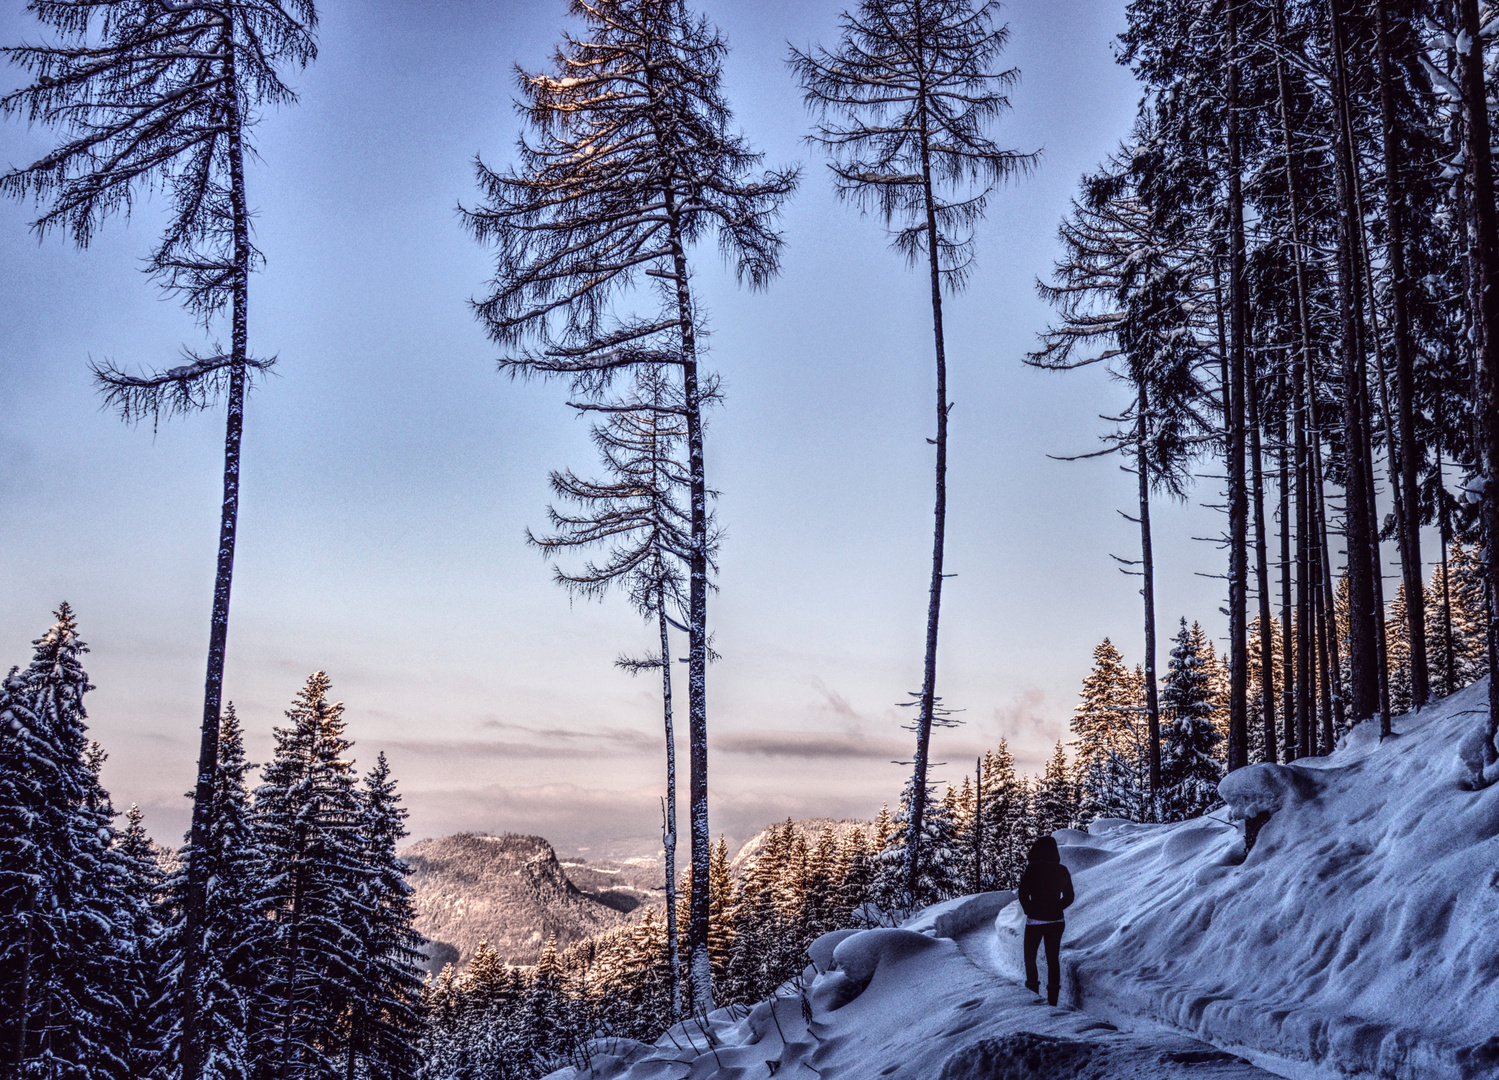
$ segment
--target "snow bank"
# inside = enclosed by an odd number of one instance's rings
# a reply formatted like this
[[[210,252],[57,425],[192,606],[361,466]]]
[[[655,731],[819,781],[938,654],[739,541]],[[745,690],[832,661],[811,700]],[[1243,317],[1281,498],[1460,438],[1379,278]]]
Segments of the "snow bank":
[[[1220,788],[1228,807],[1202,819],[1166,826],[1119,825],[1058,834],[1063,860],[1073,872],[1078,901],[1068,913],[1064,992],[1074,1005],[1121,1022],[1163,1024],[1230,1046],[1345,1073],[1412,1080],[1464,1080],[1499,1077],[1499,786],[1476,788],[1471,759],[1479,752],[1488,703],[1486,681],[1395,723],[1396,736],[1381,744],[1374,724],[1359,725],[1332,756],[1287,765],[1258,765],[1233,773]],[[1011,908],[997,918],[997,955],[1018,978],[1021,921]],[[1235,819],[1271,814],[1247,859]]]

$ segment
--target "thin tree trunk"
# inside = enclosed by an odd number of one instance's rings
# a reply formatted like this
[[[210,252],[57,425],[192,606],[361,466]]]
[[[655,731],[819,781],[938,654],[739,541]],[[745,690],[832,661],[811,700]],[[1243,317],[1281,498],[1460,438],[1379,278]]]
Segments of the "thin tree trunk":
[[[1384,152],[1385,203],[1396,385],[1399,458],[1397,490],[1401,497],[1396,507],[1410,649],[1412,699],[1417,711],[1426,704],[1430,694],[1419,527],[1419,501],[1414,403],[1414,363],[1409,322],[1405,260],[1404,193],[1400,177],[1404,161],[1395,112],[1388,0],[1375,0],[1379,58],[1382,133]],[[1397,443],[1390,441],[1392,455]]]
[[[1340,729],[1345,725],[1345,699],[1342,682],[1339,636],[1337,631],[1335,594],[1325,489],[1323,478],[1325,474],[1321,452],[1320,431],[1313,443],[1313,457],[1315,472],[1316,526],[1319,531],[1318,545],[1321,616],[1323,623],[1323,647],[1326,654],[1323,660],[1322,681],[1327,688],[1324,696],[1331,706],[1322,712],[1323,749],[1330,752],[1335,728]]]
[[[184,915],[184,951],[180,993],[182,1012],[182,1080],[200,1080],[205,1056],[198,1014],[202,940],[207,903],[208,869],[204,855],[213,819],[213,792],[218,760],[218,741],[236,536],[247,359],[247,317],[250,250],[242,139],[242,122],[236,97],[235,52],[231,21],[224,34],[227,138],[235,275],[232,299],[232,354],[226,428],[221,525],[212,613],[198,766],[190,834],[193,855],[188,861],[188,892]]]
[[[974,847],[972,891],[976,893],[984,890],[982,868],[983,836],[983,805],[982,798],[984,778],[983,758],[976,758],[974,815],[973,822]]]
[[[29,996],[33,948],[35,904],[34,900],[27,912],[19,981],[20,989],[16,1037],[13,1053],[13,1076],[20,1079],[26,1059],[30,1002]]]
[[[1391,735],[1390,677],[1383,583],[1383,568],[1377,517],[1377,495],[1373,462],[1373,422],[1370,412],[1373,406],[1367,394],[1367,353],[1364,353],[1365,379],[1360,389],[1360,399],[1364,422],[1364,472],[1371,526],[1369,536],[1375,621],[1376,667],[1378,678],[1381,739]],[[1370,247],[1363,221],[1362,200],[1356,189],[1355,196],[1359,224],[1358,249],[1361,254],[1361,276],[1367,290],[1370,332],[1376,363],[1376,379],[1379,389],[1379,414],[1385,435],[1397,529],[1404,528],[1403,498],[1388,399],[1386,367],[1384,363],[1372,267],[1369,258]],[[1360,302],[1358,309],[1360,340],[1364,340],[1363,306]]]
[[[1320,713],[1323,745],[1319,749],[1317,725],[1308,720],[1304,756],[1315,756],[1330,749],[1334,715],[1337,702],[1332,673],[1336,671],[1337,661],[1333,655],[1336,638],[1335,616],[1326,606],[1325,591],[1319,591],[1314,598],[1318,659],[1320,668],[1321,706]],[[1319,569],[1326,580],[1326,544],[1319,546]]]
[[[1244,471],[1245,397],[1245,361],[1247,310],[1239,103],[1238,0],[1229,0],[1227,7],[1228,48],[1227,93],[1227,125],[1230,281],[1230,325],[1229,380],[1225,387],[1229,530],[1229,640],[1230,658],[1228,771],[1248,765],[1247,714],[1247,502]]]
[[[1349,598],[1350,705],[1355,723],[1374,716],[1379,704],[1374,576],[1379,570],[1369,565],[1373,507],[1368,504],[1369,486],[1364,449],[1367,441],[1363,403],[1366,370],[1361,353],[1357,191],[1358,178],[1354,166],[1354,148],[1341,0],[1330,0],[1335,75],[1334,91],[1338,120],[1335,174],[1339,198],[1339,300],[1341,312],[1345,465],[1346,476],[1344,525]]]
[[[689,965],[694,1012],[711,1012],[714,1006],[709,952],[711,836],[707,800],[706,668],[707,664],[707,501],[699,379],[697,366],[694,313],[688,282],[688,273],[675,192],[668,188],[664,195],[669,222],[682,342],[682,368],[689,463],[690,509],[692,549],[689,561],[688,668],[690,773],[689,792],[691,879],[688,934]]]
[[[1499,762],[1494,738],[1499,734],[1499,244],[1482,44],[1477,0],[1459,0],[1461,37],[1468,48],[1462,58],[1463,94],[1467,121],[1465,153],[1470,168],[1472,212],[1469,229],[1477,254],[1479,310],[1477,320],[1482,326],[1477,402],[1480,474],[1486,480],[1482,504],[1488,571],[1489,618],[1487,631],[1490,711],[1488,737],[1484,742],[1484,766]]]
[[[1291,521],[1289,455],[1289,425],[1286,410],[1289,406],[1289,390],[1284,366],[1279,373],[1279,394],[1282,405],[1279,417],[1278,482],[1280,533],[1280,554],[1279,569],[1281,589],[1281,675],[1283,724],[1288,734],[1295,729],[1295,684],[1294,621],[1292,591]],[[1277,761],[1275,728],[1272,724],[1267,730],[1266,761]]]
[[[1246,371],[1245,383],[1248,411],[1248,424],[1254,520],[1254,537],[1260,630],[1261,697],[1264,746],[1261,760],[1274,761],[1276,734],[1275,701],[1274,627],[1270,592],[1261,437],[1261,421],[1258,382],[1255,371]]]
[[[915,898],[918,882],[921,836],[924,816],[931,733],[935,717],[937,648],[943,573],[945,534],[947,443],[949,405],[946,392],[946,372],[937,224],[928,145],[927,116],[924,100],[918,112],[920,134],[936,370],[937,411],[933,550],[925,644],[923,679],[920,701],[910,823],[905,858],[905,884],[908,897]]]
[[[1286,709],[1286,757],[1288,761],[1306,752],[1306,737],[1315,700],[1312,559],[1315,532],[1310,523],[1313,509],[1309,496],[1309,468],[1307,429],[1311,405],[1310,383],[1312,358],[1308,290],[1301,233],[1299,194],[1296,179],[1284,56],[1284,2],[1277,2],[1273,8],[1278,106],[1290,218],[1292,251],[1295,273],[1299,350],[1292,367],[1297,521],[1297,550],[1296,689],[1293,708]],[[1289,623],[1283,630],[1288,651],[1291,631]]]
[[[667,766],[666,793],[663,805],[663,845],[664,851],[667,937],[673,1021],[681,1017],[682,994],[676,904],[676,850],[677,844],[676,767],[670,647],[664,594],[658,597],[658,620],[661,654],[663,705]]]
[[[1142,595],[1144,610],[1144,637],[1145,647],[1144,670],[1148,727],[1149,789],[1152,820],[1159,821],[1161,817],[1161,802],[1160,717],[1156,663],[1156,628],[1149,490],[1149,461],[1147,447],[1147,426],[1148,404],[1147,390],[1142,377],[1138,389],[1139,428],[1138,435],[1138,491],[1141,544]]]
[[[1440,393],[1436,400],[1436,470],[1440,548],[1440,568],[1442,588],[1442,609],[1444,652],[1443,660],[1444,696],[1455,692],[1457,680],[1452,620],[1448,552],[1451,536],[1451,526],[1445,486],[1442,441],[1444,419]]]

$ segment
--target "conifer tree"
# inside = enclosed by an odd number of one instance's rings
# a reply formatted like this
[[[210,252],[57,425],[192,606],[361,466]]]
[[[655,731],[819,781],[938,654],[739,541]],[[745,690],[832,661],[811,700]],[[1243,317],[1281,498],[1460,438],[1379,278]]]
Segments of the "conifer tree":
[[[1148,802],[1148,790],[1139,786],[1136,777],[1143,765],[1148,778],[1148,746],[1144,723],[1138,723],[1143,679],[1128,669],[1113,642],[1106,638],[1094,649],[1094,666],[1084,681],[1079,704],[1075,707],[1071,723],[1076,751],[1073,768],[1080,794],[1079,818],[1084,824],[1100,817],[1137,815]]]
[[[399,843],[407,834],[404,822],[408,812],[403,807],[383,751],[364,780],[360,794],[361,887],[364,924],[358,931],[357,984],[349,1005],[348,1073],[354,1076],[357,1062],[373,1080],[407,1080],[414,1075],[413,1041],[420,1024],[422,937],[414,928],[416,912],[404,862],[396,854]]]
[[[254,812],[267,867],[259,901],[272,917],[260,976],[265,1020],[251,1053],[281,1080],[298,1080],[324,1075],[348,1044],[339,1028],[347,1012],[363,992],[360,959],[366,916],[360,828],[362,812],[344,733],[343,705],[326,699],[331,682],[322,671],[309,677],[285,714],[290,724],[275,729],[275,752],[255,793]]]
[[[133,803],[124,814],[126,827],[117,833],[113,847],[131,928],[125,938],[134,944],[131,952],[119,958],[120,977],[131,993],[127,1037],[129,1075],[143,1076],[158,1063],[162,1041],[154,1009],[164,996],[164,982],[160,972],[162,891],[164,877],[157,854],[145,830],[144,813]]]
[[[252,1029],[266,949],[267,924],[261,904],[261,888],[268,866],[251,806],[246,776],[255,767],[245,759],[242,731],[232,701],[225,706],[216,742],[218,759],[213,785],[210,823],[201,849],[195,847],[190,834],[175,872],[163,884],[165,916],[159,975],[167,995],[161,1003],[162,1065],[172,1074],[183,1068],[184,1017],[191,1014],[200,1018],[198,1033],[202,1075],[210,1080],[248,1080],[254,1069],[251,1052]],[[190,985],[182,976],[187,948],[187,900],[190,889],[188,870],[194,860],[207,869],[209,886],[205,894],[197,978]],[[191,1009],[180,1000],[191,986],[199,998]]]
[[[1009,889],[1014,887],[1026,861],[1029,843],[1029,807],[1024,781],[1015,771],[1013,757],[1005,740],[1001,740],[997,748],[986,753],[982,760],[979,788],[986,877],[980,883],[981,889]]]
[[[927,811],[920,826],[926,834],[917,849],[921,857],[915,890],[908,889],[905,859],[910,848],[908,835],[913,826],[911,785],[908,781],[893,819],[887,844],[876,857],[877,869],[871,888],[871,899],[889,916],[908,914],[920,908],[961,894],[967,877],[964,856],[954,820],[955,800],[926,799]]]
[[[1168,718],[1163,752],[1164,812],[1167,820],[1184,820],[1197,816],[1219,804],[1217,786],[1223,771],[1214,753],[1222,737],[1213,721],[1212,689],[1196,637],[1183,618],[1171,653],[1163,697]]]
[[[1059,829],[1072,826],[1077,817],[1079,808],[1076,785],[1073,780],[1073,771],[1068,762],[1064,745],[1059,740],[1039,782],[1032,800],[1033,828],[1038,836],[1049,835]]]
[[[697,241],[713,233],[742,280],[760,288],[776,274],[782,244],[773,222],[797,181],[794,170],[751,176],[760,160],[730,128],[730,113],[721,88],[724,42],[705,20],[692,15],[683,0],[574,0],[571,11],[585,23],[585,33],[564,36],[552,74],[525,74],[520,87],[538,140],[519,144],[520,167],[503,173],[476,166],[486,203],[464,217],[475,238],[499,248],[493,293],[475,306],[492,339],[511,351],[500,364],[513,375],[562,377],[583,400],[608,407],[606,393],[618,373],[637,366],[665,366],[674,374],[673,408],[685,427],[689,535],[687,605],[691,852],[696,893],[689,900],[688,940],[694,1008],[712,1007],[707,882],[711,843],[707,802],[707,602],[711,548],[710,496],[704,464],[703,410],[716,396],[715,380],[701,367],[701,323],[690,281],[690,256]],[[659,305],[647,315],[622,313],[641,274],[656,280]]]
[[[34,643],[33,660],[23,672],[13,668],[0,697],[0,946],[0,1038],[10,1070],[16,1077],[125,1078],[130,1067],[135,989],[125,980],[137,970],[136,911],[126,890],[129,866],[113,844],[112,808],[96,777],[101,755],[88,744],[84,695],[92,689],[80,658],[85,651],[71,608],[65,603],[58,608],[54,625]]]
[[[836,50],[792,51],[791,62],[819,123],[811,139],[829,152],[838,195],[878,214],[893,232],[892,244],[912,266],[925,261],[929,279],[936,375],[935,482],[933,551],[921,689],[908,704],[917,708],[911,815],[905,866],[907,892],[918,892],[931,732],[943,716],[936,691],[936,667],[945,546],[949,402],[942,303],[943,288],[955,293],[966,283],[973,260],[973,227],[982,219],[988,195],[996,185],[1030,168],[1036,155],[1002,149],[988,137],[988,127],[1011,106],[1006,92],[1018,78],[1018,71],[996,67],[1008,37],[1008,27],[994,24],[997,5],[983,0],[862,0],[856,12],[842,14],[843,35]]]

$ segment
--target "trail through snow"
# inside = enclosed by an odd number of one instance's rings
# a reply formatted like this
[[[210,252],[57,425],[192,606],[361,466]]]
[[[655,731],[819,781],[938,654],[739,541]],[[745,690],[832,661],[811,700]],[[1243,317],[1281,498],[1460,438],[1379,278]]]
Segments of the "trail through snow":
[[[552,1074],[551,1080],[741,1080],[770,1077],[791,1080],[1181,1080],[1189,1075],[1203,1080],[1268,1080],[1271,1074],[1204,1043],[1169,1032],[1129,1033],[1077,1009],[1052,1007],[1003,975],[995,953],[994,916],[1013,900],[1013,892],[966,897],[928,910],[902,928],[834,932],[814,944],[803,993],[760,1003],[750,1011],[725,1009],[674,1027],[652,1046],[616,1039],[596,1041],[589,1067],[571,1066]]]
[[[1157,826],[1107,820],[1055,834],[1077,890],[1063,943],[1062,1009],[1049,1007],[1021,986],[1023,917],[1011,893],[978,894],[931,907],[899,928],[836,931],[816,941],[800,985],[790,996],[676,1025],[652,1046],[616,1038],[590,1043],[588,1062],[553,1072],[551,1080],[1145,1080],[1245,1080],[1276,1075],[1302,1080],[1357,1076],[1382,1080],[1499,1080],[1499,785],[1484,786],[1487,680],[1395,723],[1395,737],[1381,743],[1374,721],[1358,726],[1329,757],[1240,769],[1220,789],[1229,805],[1199,819]],[[1270,813],[1250,853],[1232,818]]]

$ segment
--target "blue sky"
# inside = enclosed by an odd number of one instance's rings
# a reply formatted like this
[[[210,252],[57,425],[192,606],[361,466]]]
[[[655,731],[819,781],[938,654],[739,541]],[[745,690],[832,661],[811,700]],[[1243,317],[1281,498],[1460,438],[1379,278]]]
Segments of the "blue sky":
[[[267,268],[251,283],[251,350],[281,362],[250,403],[226,690],[238,706],[254,761],[269,755],[270,730],[309,671],[328,670],[363,765],[387,751],[421,837],[461,830],[540,832],[568,852],[647,853],[656,841],[661,780],[658,687],[613,669],[618,652],[649,646],[650,634],[621,598],[573,604],[522,536],[545,521],[549,468],[593,468],[586,426],[564,406],[562,387],[507,381],[466,303],[483,290],[491,260],[459,227],[456,204],[475,199],[472,156],[506,164],[516,135],[513,64],[544,65],[566,16],[564,2],[332,0],[322,6],[321,59],[293,78],[302,104],[263,116],[249,188]],[[725,87],[742,129],[773,165],[803,162],[804,180],[785,217],[784,273],[762,294],[740,292],[710,246],[694,264],[728,400],[710,419],[707,465],[727,533],[711,615],[721,653],[709,685],[714,829],[741,840],[776,816],[867,815],[899,792],[909,737],[898,702],[919,685],[930,549],[932,369],[927,287],[887,246],[882,227],[835,200],[784,61],[787,43],[833,42],[839,3],[704,3],[730,41]],[[1127,133],[1137,94],[1109,48],[1124,19],[1119,0],[1018,0],[1002,9],[1022,79],[996,135],[1004,146],[1044,152],[1038,170],[993,196],[969,290],[947,303],[952,412],[948,557],[938,689],[965,723],[937,737],[938,776],[957,778],[976,754],[1006,736],[1024,769],[1037,769],[1062,733],[1094,643],[1107,634],[1140,659],[1138,587],[1107,556],[1135,552],[1131,478],[1112,461],[1060,463],[1045,455],[1089,450],[1123,393],[1099,370],[1059,377],[1021,365],[1050,314],[1033,287],[1055,258],[1055,231],[1079,179]],[[111,754],[105,778],[120,807],[139,802],[157,838],[173,842],[185,826],[201,696],[221,478],[221,413],[132,429],[100,411],[85,363],[164,364],[205,336],[138,271],[156,229],[152,205],[108,226],[87,253],[30,235],[31,206],[0,207],[0,532],[0,661],[21,664],[59,599],[73,603],[90,646],[92,731]],[[1219,552],[1189,538],[1217,528],[1196,504],[1158,511],[1159,625],[1168,634],[1180,613],[1217,627]],[[13,121],[0,128],[3,164],[23,165],[47,150],[50,136]],[[40,36],[19,0],[0,7],[0,40]]]

